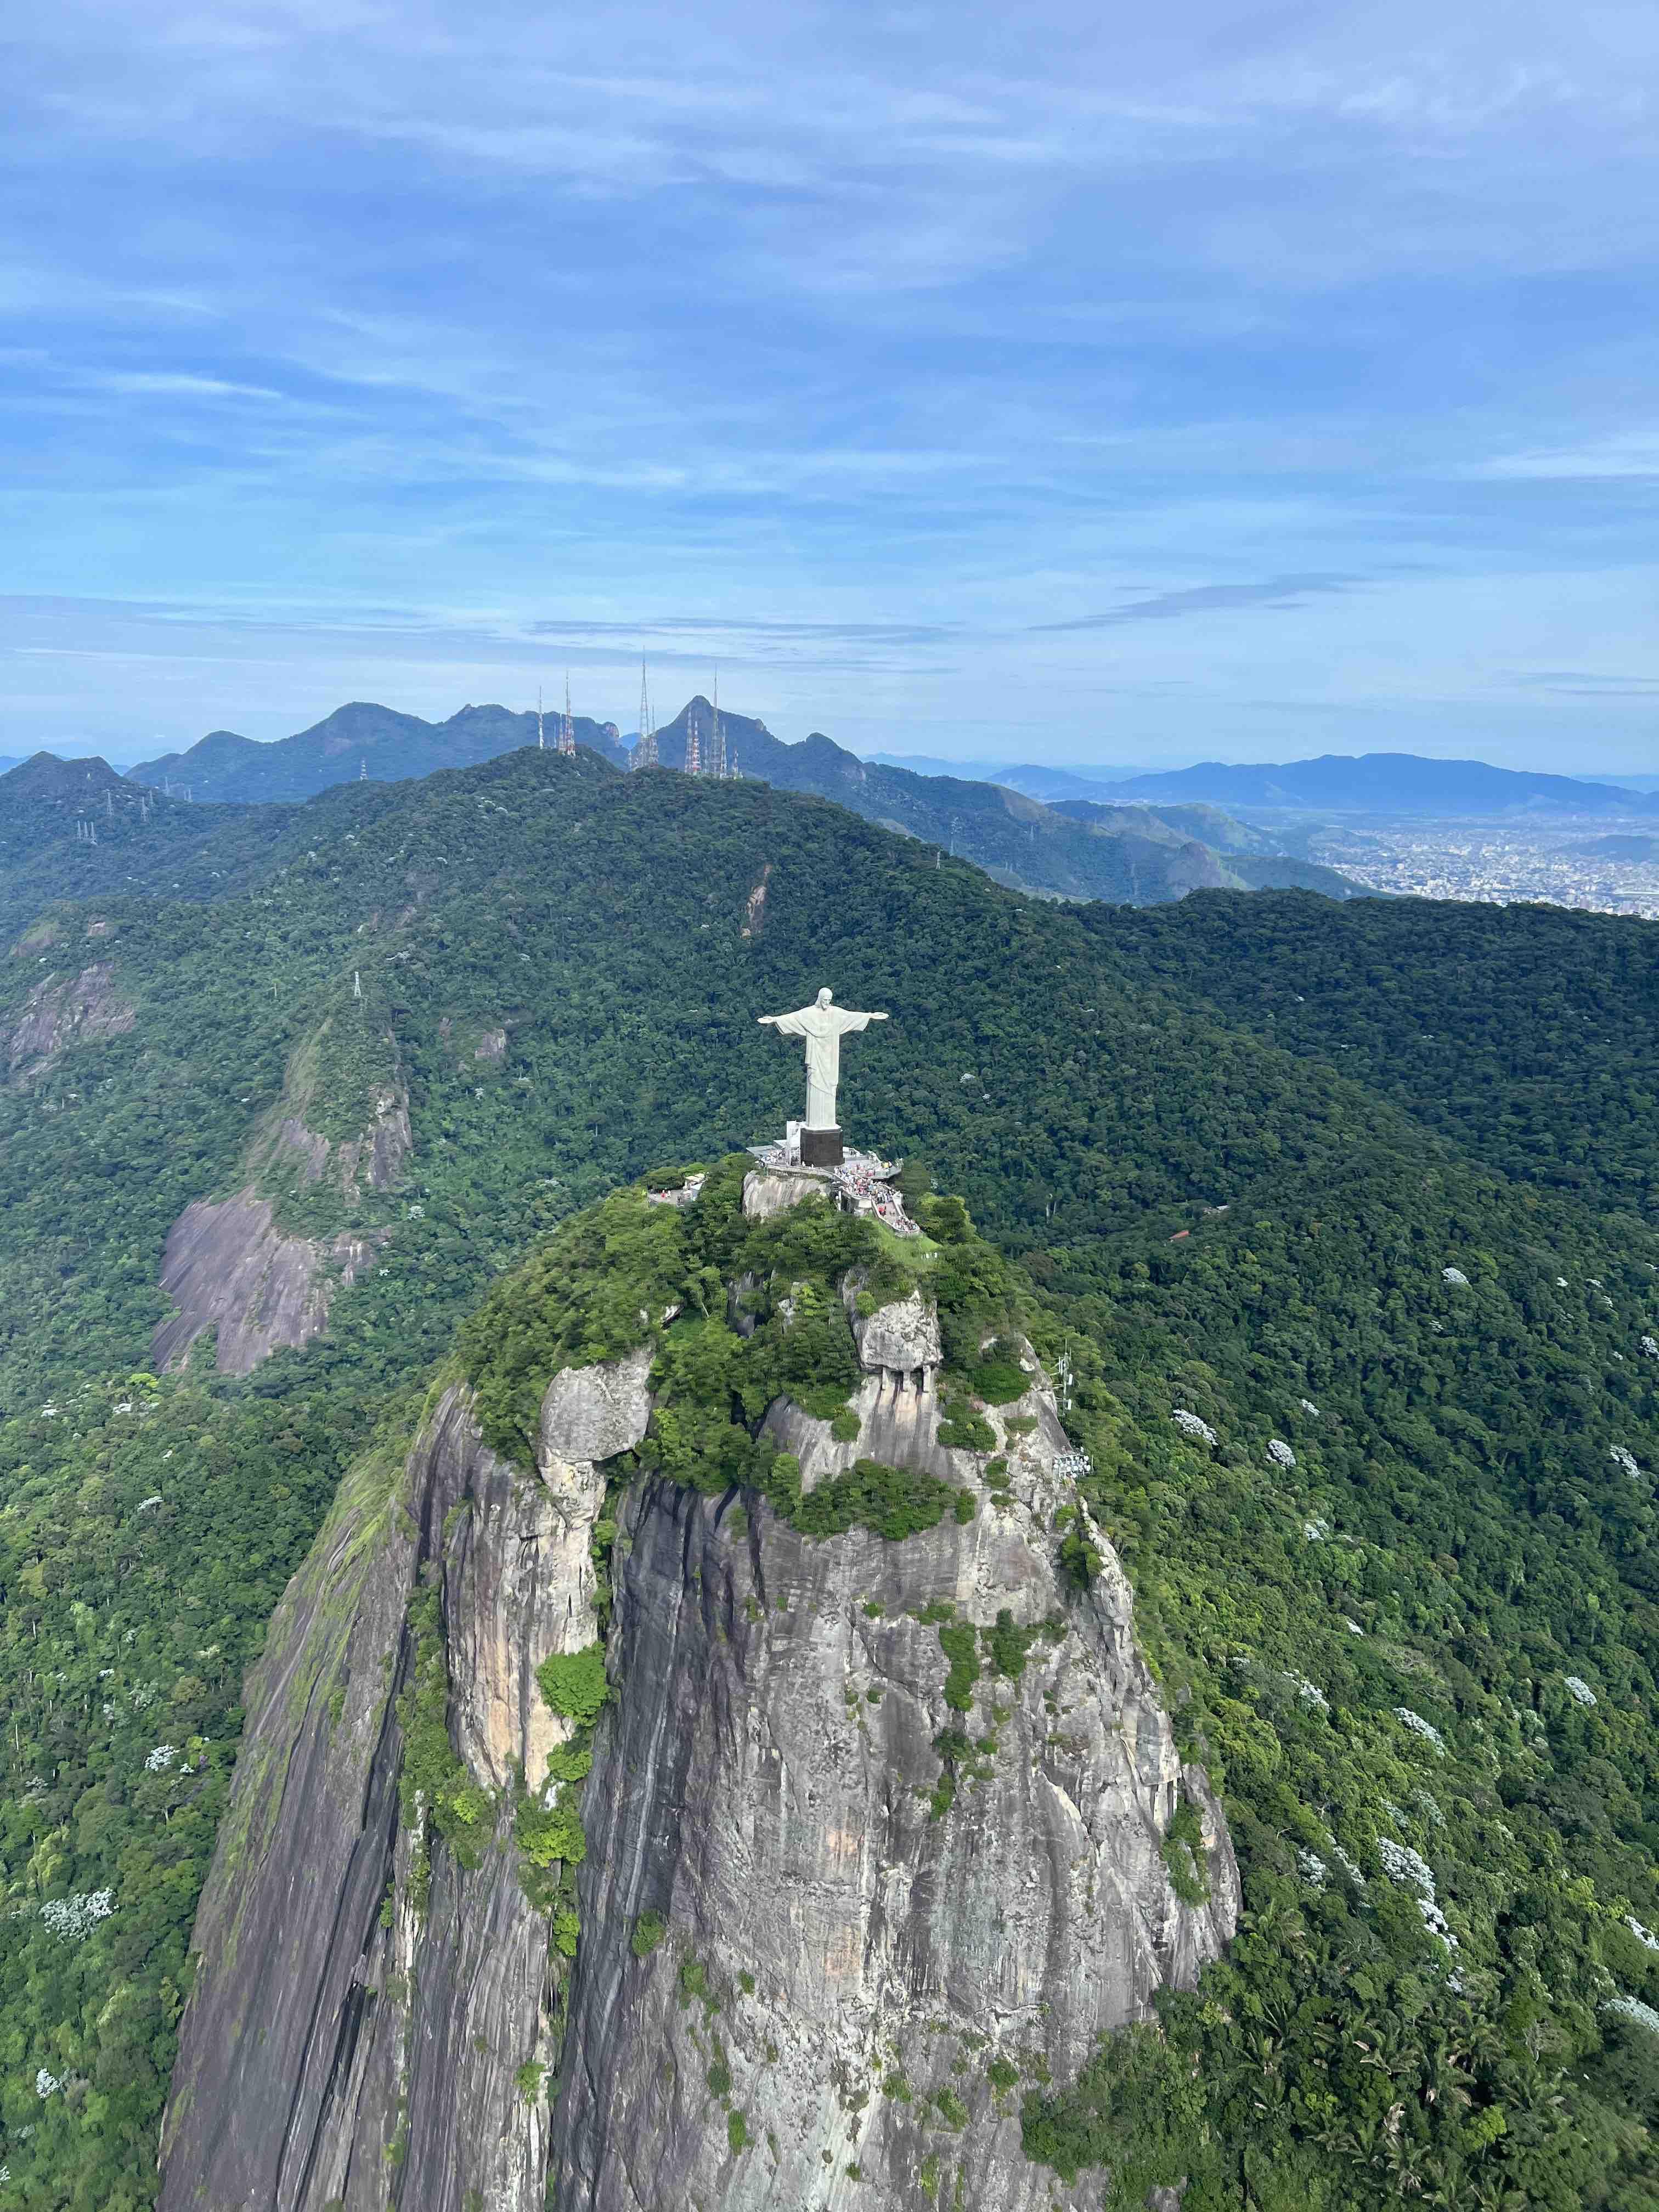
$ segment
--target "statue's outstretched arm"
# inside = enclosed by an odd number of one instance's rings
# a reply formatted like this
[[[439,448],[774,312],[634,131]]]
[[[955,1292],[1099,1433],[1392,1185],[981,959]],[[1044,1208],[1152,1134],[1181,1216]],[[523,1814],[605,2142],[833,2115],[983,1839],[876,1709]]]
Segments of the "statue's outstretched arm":
[[[763,1016],[757,1018],[757,1022],[763,1025],[775,1025],[779,1018],[771,1016]]]

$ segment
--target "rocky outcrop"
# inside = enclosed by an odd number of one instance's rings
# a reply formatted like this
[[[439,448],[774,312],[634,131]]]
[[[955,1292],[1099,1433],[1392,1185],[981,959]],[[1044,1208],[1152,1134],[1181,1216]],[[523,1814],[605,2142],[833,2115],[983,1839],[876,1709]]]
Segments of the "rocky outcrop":
[[[0,1027],[0,1054],[8,1078],[25,1078],[43,1073],[72,1045],[130,1032],[136,1021],[135,1009],[117,994],[112,964],[100,961],[83,969],[76,978],[50,979],[34,987],[10,1027]]]
[[[411,1662],[406,1613],[422,1566],[442,1551],[447,1525],[477,1490],[511,1489],[511,1477],[480,1445],[463,1398],[452,1392],[416,1445],[403,1481],[383,1466],[359,1471],[274,1620],[266,1653],[247,1685],[248,1723],[228,1819],[194,1931],[201,1968],[185,2018],[162,2144],[161,2206],[383,2212],[394,2159],[408,2157],[418,2111],[424,2169],[489,2165],[489,2142],[470,2161],[455,2125],[459,2094],[523,2160],[526,2117],[515,2111],[512,2073],[540,2034],[546,1969],[545,1929],[522,1897],[503,1856],[471,1877],[440,1854],[424,1920],[408,1905],[411,1838],[399,1816],[400,1731],[396,1706]],[[448,2118],[448,2142],[434,2142],[429,2130]],[[442,2203],[460,2206],[455,2172]]]
[[[277,1347],[300,1347],[325,1329],[332,1296],[352,1285],[386,1240],[386,1229],[315,1237],[285,1232],[276,1226],[274,1200],[261,1191],[297,1185],[303,1191],[327,1185],[338,1194],[344,1212],[353,1210],[364,1185],[379,1193],[394,1187],[413,1146],[406,1097],[396,1085],[377,1094],[374,1125],[354,1139],[337,1143],[310,1128],[299,1111],[284,1112],[265,1124],[244,1163],[248,1184],[231,1198],[191,1201],[169,1231],[163,1253],[160,1285],[179,1310],[154,1334],[150,1364],[159,1369],[182,1364],[193,1342],[210,1327],[218,1328],[216,1364],[220,1372],[245,1375]]]
[[[651,1405],[648,1379],[654,1348],[649,1344],[611,1363],[562,1370],[550,1382],[541,1406],[538,1460],[546,1480],[550,1468],[588,1466],[635,1447],[646,1432]]]
[[[731,1530],[709,1500],[658,1490],[641,1500],[624,1583],[624,1647],[630,1662],[594,1803],[568,2047],[579,2055],[558,2119],[556,2204],[617,2212],[696,2202],[708,2207],[912,2205],[943,2179],[943,2201],[985,2212],[1021,2212],[1049,2203],[1052,2178],[1022,2156],[1017,2097],[999,2094],[984,2069],[999,2059],[1030,2078],[1074,2072],[1100,2031],[1145,2015],[1161,1983],[1189,1983],[1232,1924],[1234,1876],[1212,1815],[1213,1894],[1201,1911],[1176,1901],[1158,1850],[1182,1777],[1150,1681],[1124,1650],[1128,1620],[1110,1586],[1060,1644],[1034,1656],[1019,1684],[994,1683],[961,1726],[997,1739],[947,1811],[936,1817],[946,1665],[935,1628],[913,1618],[929,1603],[1013,1599],[1018,1618],[1048,1593],[1028,1571],[1010,1588],[994,1577],[1012,1562],[997,1533],[943,1528],[897,1551],[866,1536],[816,1546],[777,1527]],[[668,1938],[643,1960],[628,1940],[647,1911],[668,1921]],[[732,2111],[752,2146],[733,2155]]]
[[[1022,2085],[1073,2075],[1103,2031],[1147,2015],[1158,1987],[1189,1984],[1232,1931],[1239,1900],[1231,1848],[1201,1773],[1182,1766],[1155,1684],[1134,1643],[1128,1583],[1097,1528],[1101,1571],[1086,1593],[1062,1588],[1055,1562],[1054,1515],[1076,1496],[1054,1464],[1067,1441],[1041,1378],[1017,1405],[985,1411],[1005,1466],[987,1487],[981,1456],[942,1445],[928,1360],[932,1313],[920,1299],[860,1318],[866,1371],[854,1441],[782,1401],[766,1417],[811,1490],[864,1456],[928,1472],[971,1493],[975,1510],[892,1543],[858,1532],[814,1541],[753,1497],[710,1497],[643,1477],[607,1508],[605,1472],[647,1433],[652,1352],[556,1376],[542,1403],[534,1474],[515,1472],[483,1445],[462,1388],[445,1394],[404,1462],[362,1466],[279,1612],[246,1695],[249,1724],[194,1943],[198,1962],[164,2137],[161,2212],[665,2212],[665,2208],[1043,2212],[1060,2200],[1020,2148]],[[593,1534],[602,1510],[616,1514],[611,1703],[601,1717],[581,1807],[587,1839],[574,1965],[528,1894],[513,1829],[521,1784],[537,1799],[568,1726],[540,1698],[537,1668],[595,1636]],[[408,1802],[399,1700],[417,1662],[409,1607],[425,1577],[441,1591],[451,1744],[489,1796],[465,1865]],[[1164,1859],[1169,1823],[1184,1797],[1200,1814],[1205,1901],[1182,1903]],[[416,1863],[430,1849],[430,1895],[422,1913]]]
[[[374,1124],[356,1139],[334,1142],[310,1128],[299,1113],[282,1115],[263,1148],[255,1147],[255,1172],[267,1159],[281,1170],[297,1166],[301,1184],[308,1187],[331,1180],[348,1200],[355,1199],[365,1182],[373,1190],[384,1191],[393,1188],[414,1146],[405,1096],[397,1085],[376,1095]]]
[[[482,1443],[464,1389],[446,1393],[404,1464],[373,1458],[356,1469],[308,1561],[285,1595],[245,1694],[248,1719],[227,1820],[194,1930],[198,1976],[185,2014],[162,2144],[161,2212],[384,2212],[389,2197],[413,2212],[539,2211],[550,2153],[548,2098],[534,2080],[557,2060],[557,2009],[565,1964],[522,1882],[512,1820],[520,1764],[533,1792],[568,1726],[539,1700],[534,1670],[551,1654],[586,1648],[596,1635],[590,1540],[605,1486],[586,1448],[644,1427],[647,1358],[564,1376],[544,1408],[538,1477],[515,1473]],[[404,1737],[398,1708],[415,1662],[408,1608],[424,1577],[438,1578],[452,1685],[450,1735],[478,1778],[497,1792],[467,1868],[399,1803]],[[431,1852],[429,1896],[421,1911],[413,1863],[424,1844]]]
[[[803,1200],[824,1196],[825,1184],[817,1177],[756,1169],[745,1176],[743,1190],[743,1208],[745,1217],[752,1220],[765,1219]]]
[[[283,1234],[275,1227],[272,1203],[247,1191],[224,1201],[194,1201],[170,1230],[163,1252],[161,1285],[179,1310],[154,1333],[149,1359],[158,1371],[183,1364],[194,1341],[210,1326],[217,1328],[216,1365],[220,1373],[245,1375],[278,1346],[299,1347],[323,1330],[333,1292],[350,1285],[374,1251],[374,1241],[343,1232],[328,1242]]]
[[[414,1148],[406,1096],[399,1087],[377,1096],[374,1127],[359,1138],[340,1145],[338,1152],[342,1184],[348,1195],[352,1195],[361,1179],[366,1178],[369,1188],[380,1193],[392,1188],[400,1177],[404,1163]]]
[[[933,1304],[918,1289],[903,1299],[889,1302],[867,1316],[858,1316],[854,1285],[849,1282],[848,1297],[853,1306],[852,1324],[860,1363],[866,1371],[903,1375],[938,1370],[944,1358],[937,1313]]]
[[[455,1744],[474,1773],[495,1790],[507,1790],[518,1771],[532,1795],[543,1790],[550,1751],[568,1733],[538,1693],[533,1670],[551,1653],[581,1649],[597,1634],[591,1540],[606,1484],[597,1463],[639,1443],[649,1419],[649,1348],[616,1362],[562,1372],[547,1391],[542,1409],[538,1449],[538,1484],[495,1485],[471,1506],[471,1573],[458,1587],[448,1624]]]
[[[995,1503],[896,1544],[858,1533],[815,1543],[759,1508],[652,1484],[628,1502],[613,1647],[621,1687],[589,1787],[581,1945],[573,1990],[552,2203],[573,2212],[658,2212],[658,2208],[961,2206],[963,2212],[1032,2212],[1052,2203],[1053,2177],[1023,2158],[1017,2090],[1000,2090],[986,2069],[998,2061],[1024,2080],[1074,2074],[1102,2032],[1146,2015],[1159,1985],[1188,1985],[1233,1930],[1238,1879],[1222,1822],[1200,1773],[1182,1769],[1154,1682],[1133,1642],[1129,1585],[1098,1531],[1104,1567],[1086,1595],[1060,1589],[1048,1529],[1070,1487],[1052,1468],[1066,1440],[1044,1391],[989,1417],[1009,1466]],[[791,1407],[773,1408],[775,1433],[802,1453],[805,1486],[885,1449],[955,1481],[971,1480],[972,1457],[937,1444],[937,1400],[896,1394],[871,1376],[853,1444]],[[1164,1863],[1164,1834],[1183,1795],[1198,1806],[1206,1843],[1207,1902],[1182,1905]],[[965,1704],[939,1629],[980,1656],[998,1620],[1034,1637],[1017,1674],[982,1665]],[[630,1939],[647,1913],[666,1924],[661,1946],[639,1959]]]

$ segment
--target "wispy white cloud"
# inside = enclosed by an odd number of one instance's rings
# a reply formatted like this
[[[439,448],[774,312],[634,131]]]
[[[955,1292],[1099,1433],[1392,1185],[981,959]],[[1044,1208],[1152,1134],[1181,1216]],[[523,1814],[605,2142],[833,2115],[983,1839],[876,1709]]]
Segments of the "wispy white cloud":
[[[1344,575],[1310,574],[1282,576],[1258,582],[1224,583],[1187,587],[1133,599],[1121,607],[1105,612],[1031,625],[1036,633],[1049,633],[1096,629],[1146,621],[1162,621],[1252,608],[1282,610],[1304,608],[1312,595],[1349,591],[1363,580]]]
[[[1577,446],[1553,447],[1501,455],[1468,465],[1463,473],[1476,480],[1522,482],[1588,482],[1659,477],[1659,430],[1644,428],[1618,433]]]
[[[132,396],[193,399],[241,399],[287,404],[289,396],[268,386],[236,382],[224,378],[173,371],[135,371],[108,369],[72,371],[71,381],[83,389]]]
[[[1659,674],[1647,675],[1572,671],[1529,672],[1514,679],[1522,686],[1571,697],[1659,699]]]

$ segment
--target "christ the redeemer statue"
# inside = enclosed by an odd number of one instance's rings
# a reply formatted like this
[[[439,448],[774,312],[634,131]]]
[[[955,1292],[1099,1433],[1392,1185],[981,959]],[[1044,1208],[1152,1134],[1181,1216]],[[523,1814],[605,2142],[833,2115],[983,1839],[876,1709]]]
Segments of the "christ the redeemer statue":
[[[845,1033],[864,1030],[871,1022],[888,1019],[887,1012],[854,1012],[833,1005],[830,988],[823,988],[812,1005],[787,1014],[758,1017],[759,1021],[786,1035],[804,1037],[807,1083],[806,1116],[801,1130],[801,1161],[804,1165],[832,1166],[841,1163],[842,1151],[836,1109],[841,1038]]]

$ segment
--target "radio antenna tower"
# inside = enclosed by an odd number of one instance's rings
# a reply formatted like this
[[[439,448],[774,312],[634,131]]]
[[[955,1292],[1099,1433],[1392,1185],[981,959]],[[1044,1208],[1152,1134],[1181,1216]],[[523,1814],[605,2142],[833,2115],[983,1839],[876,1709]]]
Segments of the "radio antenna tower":
[[[543,710],[543,695],[542,689],[538,684],[537,716],[538,723],[538,749],[544,750],[545,744]]]
[[[720,714],[718,688],[718,672],[716,668],[714,678],[713,707],[713,732],[711,750],[711,773],[716,780],[726,780],[728,774],[726,742]]]
[[[700,744],[700,734],[696,701],[686,708],[686,733],[684,763],[684,771],[688,775],[697,776],[702,773]]]
[[[558,750],[562,755],[573,756],[577,751],[574,721],[571,712],[568,675],[567,670],[565,683],[565,700],[558,740]]]
[[[638,740],[632,757],[631,767],[635,770],[659,765],[659,759],[655,731],[652,726],[647,681],[646,659],[641,656],[641,685]]]

